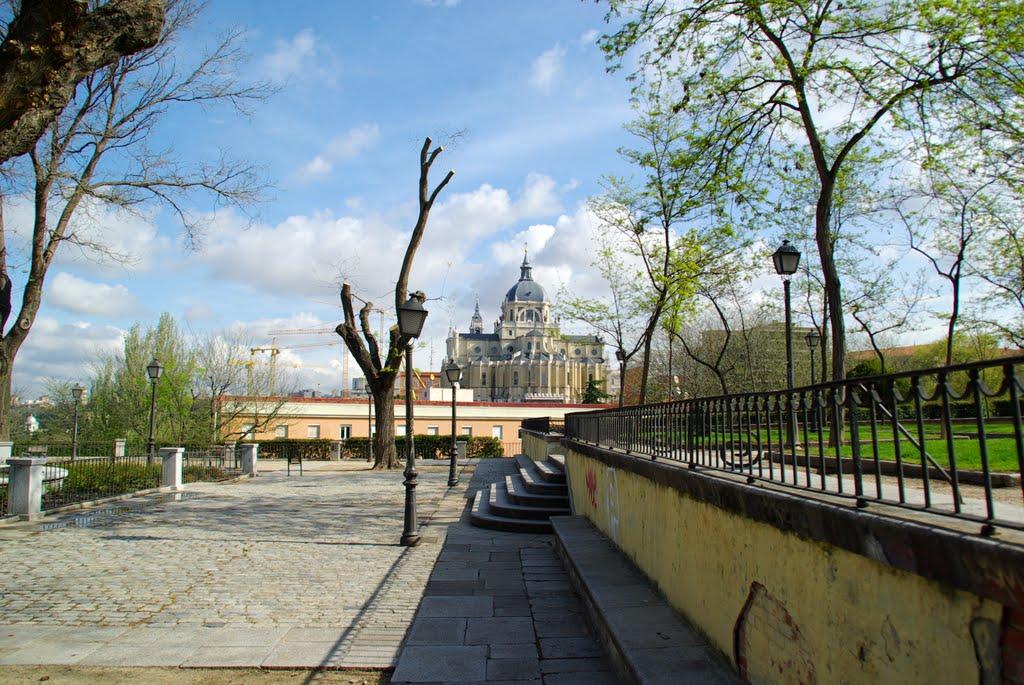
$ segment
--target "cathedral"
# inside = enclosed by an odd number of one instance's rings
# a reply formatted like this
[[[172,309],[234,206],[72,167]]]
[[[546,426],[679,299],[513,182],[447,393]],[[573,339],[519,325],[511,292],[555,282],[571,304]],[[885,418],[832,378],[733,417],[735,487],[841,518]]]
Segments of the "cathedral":
[[[590,380],[604,384],[607,374],[603,339],[592,335],[561,335],[558,321],[552,318],[551,305],[542,286],[533,279],[527,254],[522,262],[520,279],[505,294],[500,318],[494,323],[493,332],[485,333],[478,302],[467,333],[452,330],[447,341],[447,359],[454,358],[463,371],[460,387],[472,391],[474,402],[537,402],[580,403]]]

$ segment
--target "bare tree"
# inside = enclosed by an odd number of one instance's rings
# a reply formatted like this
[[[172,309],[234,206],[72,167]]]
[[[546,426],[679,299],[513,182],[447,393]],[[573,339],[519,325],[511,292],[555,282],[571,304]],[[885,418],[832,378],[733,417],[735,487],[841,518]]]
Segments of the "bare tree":
[[[382,357],[379,341],[373,332],[370,317],[374,309],[372,302],[365,301],[358,312],[358,322],[351,283],[346,282],[342,284],[341,297],[345,320],[336,327],[336,332],[341,336],[363,373],[374,399],[376,433],[374,437],[375,461],[373,469],[395,469],[401,466],[395,449],[394,383],[404,356],[405,349],[412,339],[401,334],[396,323],[389,329],[386,355]],[[438,195],[455,174],[451,170],[434,188],[430,188],[429,171],[443,149],[440,145],[432,149],[433,140],[427,136],[420,151],[418,194],[418,212],[395,287],[395,312],[404,304],[408,289],[408,281],[414,258],[426,228],[429,214]]]
[[[160,37],[165,8],[165,0],[110,0],[103,4],[71,0],[21,0],[0,44],[0,163],[31,151],[47,126],[67,105],[80,81],[93,72],[123,57],[154,46]]]
[[[244,208],[257,199],[263,186],[257,167],[223,157],[212,163],[186,164],[176,159],[170,151],[151,148],[152,134],[168,108],[188,104],[211,105],[224,103],[244,112],[245,105],[270,93],[264,86],[240,84],[232,70],[242,58],[239,32],[231,33],[190,68],[175,53],[175,40],[196,20],[201,8],[189,0],[169,0],[167,17],[156,45],[85,76],[69,106],[50,124],[29,154],[34,217],[29,244],[21,255],[14,233],[9,233],[0,212],[0,283],[10,283],[11,260],[24,259],[29,265],[19,310],[10,328],[7,321],[14,310],[10,287],[0,291],[0,437],[7,435],[12,365],[19,350],[29,334],[42,301],[44,278],[63,243],[76,244],[88,253],[120,261],[130,260],[99,237],[88,237],[80,214],[91,206],[111,206],[133,211],[152,201],[169,205],[183,224],[189,244],[195,244],[199,236],[196,216],[191,213],[185,200],[196,193],[209,195],[216,202]],[[6,203],[12,200],[18,188],[7,187],[0,197]]]

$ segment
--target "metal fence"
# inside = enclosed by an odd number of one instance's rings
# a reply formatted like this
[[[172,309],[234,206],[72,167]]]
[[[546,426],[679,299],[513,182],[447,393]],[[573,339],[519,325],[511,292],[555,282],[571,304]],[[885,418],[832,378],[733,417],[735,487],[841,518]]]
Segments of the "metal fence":
[[[0,518],[7,516],[9,513],[9,473],[7,465],[0,465]]]
[[[650,458],[682,462],[692,467],[743,474],[750,483],[765,482],[852,498],[862,508],[875,501],[981,522],[984,535],[992,533],[997,525],[1024,529],[1024,442],[1022,438],[1022,382],[1020,374],[1022,357],[801,387],[790,391],[732,395],[566,415],[566,437]]]
[[[43,484],[42,509],[46,511],[78,503],[127,494],[160,486],[162,469],[160,460],[152,461],[145,454],[120,457],[79,457],[73,461],[69,459],[50,459],[43,467]]]

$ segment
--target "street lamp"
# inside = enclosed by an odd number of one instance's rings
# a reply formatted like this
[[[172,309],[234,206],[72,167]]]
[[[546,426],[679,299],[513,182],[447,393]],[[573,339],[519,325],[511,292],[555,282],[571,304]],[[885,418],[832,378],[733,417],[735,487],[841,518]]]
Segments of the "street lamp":
[[[792,340],[791,331],[791,303],[790,278],[797,270],[799,264],[801,253],[785,239],[782,244],[775,252],[772,257],[776,273],[783,277],[785,310],[785,329],[787,364],[787,388],[790,392],[787,399],[789,407],[789,423],[787,430],[790,447],[795,451],[795,415],[792,392],[794,384]]]
[[[147,367],[147,373],[151,381],[151,401],[150,422],[148,446],[148,463],[152,463],[155,457],[156,448],[154,436],[155,432],[155,399],[156,385],[158,380],[162,374],[163,368],[155,357]]]
[[[618,403],[620,408],[623,406],[624,400],[625,363],[626,359],[625,354],[621,349],[616,349],[615,356],[619,363],[620,376],[619,379],[619,401]]]
[[[810,351],[810,374],[811,386],[815,385],[815,351],[819,345],[821,337],[816,327],[809,330],[805,336],[805,341]],[[814,429],[818,431],[818,405],[814,391],[812,391],[812,398],[811,419]]]
[[[84,386],[78,383],[71,390],[74,400],[74,417],[72,443],[72,449],[71,458],[73,462],[77,457],[78,414],[79,402],[85,390]]]
[[[462,370],[452,357],[444,368],[447,379],[451,387],[452,395],[452,423],[451,427],[452,439],[449,476],[448,485],[450,487],[457,485],[459,481],[456,473],[457,449],[456,426],[456,385],[461,380],[462,374]]]
[[[368,401],[368,452],[367,461],[371,463],[373,462],[373,433],[372,426],[373,416],[372,412],[373,406],[373,400],[372,389],[367,382],[365,389]]]
[[[425,295],[421,292],[410,293],[409,299],[398,307],[398,325],[400,335],[407,338],[406,351],[406,434],[407,457],[404,474],[405,496],[404,529],[400,542],[404,546],[416,546],[421,539],[417,531],[415,489],[417,485],[417,472],[415,468],[414,435],[414,417],[412,387],[413,366],[412,362],[413,340],[420,335],[428,313],[423,306]]]

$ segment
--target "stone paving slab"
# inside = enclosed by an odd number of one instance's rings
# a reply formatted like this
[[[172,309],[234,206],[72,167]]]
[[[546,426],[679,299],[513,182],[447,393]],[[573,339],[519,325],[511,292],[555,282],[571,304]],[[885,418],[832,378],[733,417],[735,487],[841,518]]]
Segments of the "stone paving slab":
[[[17,578],[0,593],[0,664],[64,664],[140,666],[195,666],[392,667],[444,542],[446,528],[464,510],[466,485],[448,489],[446,465],[419,464],[418,505],[422,527],[423,541],[415,548],[401,547],[404,492],[402,472],[372,472],[365,465],[307,470],[302,477],[274,471],[228,484],[191,484],[184,494],[158,494],[33,522],[3,526],[0,565],[8,578]]]

